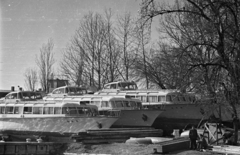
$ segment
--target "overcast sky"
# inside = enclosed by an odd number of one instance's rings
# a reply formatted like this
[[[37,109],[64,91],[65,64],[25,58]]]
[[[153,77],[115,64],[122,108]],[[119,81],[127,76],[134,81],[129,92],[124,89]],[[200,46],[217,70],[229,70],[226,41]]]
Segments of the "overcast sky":
[[[0,0],[0,74],[0,90],[5,89],[9,90],[11,86],[15,86],[15,90],[19,86],[24,87],[24,77],[23,75],[26,69],[30,67],[36,67],[35,58],[41,48],[42,44],[47,43],[48,39],[52,38],[54,42],[54,51],[56,54],[56,59],[60,60],[61,56],[60,52],[70,40],[78,26],[79,22],[83,16],[90,11],[102,13],[105,8],[111,8],[115,14],[121,14],[129,10],[133,16],[137,16],[141,0]]]

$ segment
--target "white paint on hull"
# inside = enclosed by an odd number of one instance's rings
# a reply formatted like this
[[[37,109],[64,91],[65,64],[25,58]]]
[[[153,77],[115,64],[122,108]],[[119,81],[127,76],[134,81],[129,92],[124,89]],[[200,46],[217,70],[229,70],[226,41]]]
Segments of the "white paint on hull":
[[[41,118],[1,118],[0,121],[0,131],[8,131],[6,130],[14,131],[18,131],[39,132],[44,132],[63,133],[74,133],[83,132],[89,129],[99,129],[99,123],[101,124],[102,128],[110,128],[110,126],[119,118],[113,117],[45,117]]]
[[[154,110],[146,109],[144,110],[121,110],[121,115],[119,119],[112,125],[117,126],[138,126],[151,127],[155,120],[162,112],[163,111],[158,110]]]

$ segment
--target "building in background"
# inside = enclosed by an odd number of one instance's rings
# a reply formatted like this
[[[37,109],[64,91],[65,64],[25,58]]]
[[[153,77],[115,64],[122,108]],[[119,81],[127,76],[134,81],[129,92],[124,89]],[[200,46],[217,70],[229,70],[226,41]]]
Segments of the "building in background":
[[[50,79],[48,80],[49,84],[49,92],[50,92],[54,91],[52,90],[59,87],[68,85],[68,80],[66,80],[55,78],[57,79]]]
[[[12,85],[11,90],[0,90],[0,98],[4,97],[9,93],[13,91],[15,91],[15,87],[13,86]]]

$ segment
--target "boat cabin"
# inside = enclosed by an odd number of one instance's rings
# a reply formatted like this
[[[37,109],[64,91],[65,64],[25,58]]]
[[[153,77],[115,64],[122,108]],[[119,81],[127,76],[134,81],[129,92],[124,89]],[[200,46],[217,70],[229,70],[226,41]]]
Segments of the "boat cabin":
[[[100,91],[105,91],[120,90],[137,90],[138,88],[135,82],[131,81],[120,81],[116,82],[112,82],[105,85],[104,86],[102,90]]]
[[[1,101],[1,103],[4,102],[10,102],[25,101],[31,101],[42,100],[42,96],[40,92],[26,91],[14,91],[16,92],[11,92],[6,95]]]
[[[137,110],[142,109],[142,103],[140,100],[136,99],[126,98],[120,97],[102,96],[91,96],[93,97],[87,96],[89,97],[83,97],[81,101],[78,103],[83,104],[97,105],[99,113],[103,115],[108,115],[114,111],[117,113],[116,111],[127,110]],[[121,114],[119,113],[118,113],[119,115]]]
[[[67,86],[66,86],[62,86],[64,87],[59,87],[53,90],[52,93],[51,93],[46,96],[57,97],[71,96],[76,95],[83,95],[88,93],[86,88],[84,87]]]
[[[111,92],[96,92],[95,95],[112,95],[110,96],[119,95],[124,96],[124,95],[129,98],[133,98],[141,100],[142,103],[144,108],[155,107],[159,106],[157,105],[170,104],[191,104],[195,103],[196,99],[195,95],[191,93],[181,93],[175,90],[137,90],[133,91],[129,91]]]
[[[62,104],[54,102],[44,102],[46,103],[40,102],[21,102],[17,103],[8,103],[0,104],[0,116],[5,117],[47,117],[72,116],[97,116],[98,114],[98,110],[97,106],[75,103],[62,103]]]

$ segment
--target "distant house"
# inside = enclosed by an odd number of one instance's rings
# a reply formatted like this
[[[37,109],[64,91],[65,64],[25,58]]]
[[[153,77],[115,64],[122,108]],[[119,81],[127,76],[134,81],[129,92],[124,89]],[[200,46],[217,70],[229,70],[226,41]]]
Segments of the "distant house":
[[[50,79],[48,80],[49,84],[49,92],[50,92],[54,91],[52,90],[59,87],[68,85],[68,80],[66,80],[55,78],[57,79]]]
[[[0,98],[4,97],[9,93],[13,91],[9,90],[0,90]]]
[[[14,87],[11,87],[11,90],[0,90],[0,98],[4,97],[9,93],[13,91],[14,91]]]

